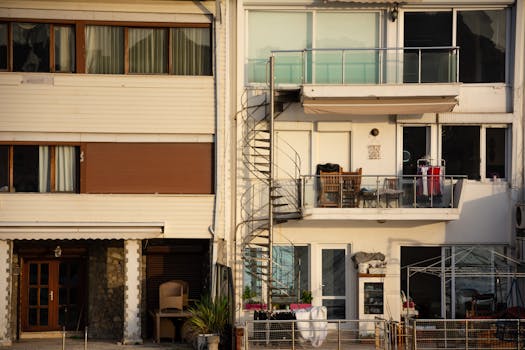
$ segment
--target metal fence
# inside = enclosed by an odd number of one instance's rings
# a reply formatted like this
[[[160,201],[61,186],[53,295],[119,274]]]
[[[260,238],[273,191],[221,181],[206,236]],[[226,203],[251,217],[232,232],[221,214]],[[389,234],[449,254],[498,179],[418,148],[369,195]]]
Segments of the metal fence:
[[[422,320],[410,320],[406,322],[399,322],[378,319],[374,320],[263,320],[247,321],[244,326],[244,349],[320,349],[374,349],[397,350],[438,349],[480,349],[524,349],[525,341],[525,320],[513,319]]]

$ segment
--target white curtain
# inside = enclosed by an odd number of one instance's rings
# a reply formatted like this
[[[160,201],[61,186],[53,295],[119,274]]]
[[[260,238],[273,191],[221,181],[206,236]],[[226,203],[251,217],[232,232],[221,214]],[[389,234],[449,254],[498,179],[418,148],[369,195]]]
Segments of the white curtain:
[[[55,44],[55,72],[74,72],[75,68],[75,37],[73,27],[67,26],[54,26]]]
[[[49,146],[39,146],[39,192],[50,192],[50,167]]]
[[[86,72],[97,74],[124,74],[124,32],[123,27],[111,26],[86,26]]]
[[[128,30],[129,50],[129,71],[132,73],[167,73],[167,52],[166,29],[153,29],[131,28]]]
[[[55,146],[55,170],[56,176],[55,187],[55,191],[60,192],[75,192],[76,190],[75,185],[76,181],[76,165],[75,160],[76,156],[75,147],[73,146]]]
[[[211,44],[210,32],[209,28],[171,28],[171,42],[173,66],[173,74],[180,75],[211,75],[211,56],[210,51]]]

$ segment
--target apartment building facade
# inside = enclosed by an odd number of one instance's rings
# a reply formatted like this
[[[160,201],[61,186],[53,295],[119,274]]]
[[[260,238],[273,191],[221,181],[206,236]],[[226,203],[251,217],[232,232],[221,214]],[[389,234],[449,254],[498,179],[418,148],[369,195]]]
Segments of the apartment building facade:
[[[179,279],[189,282],[189,298],[197,299],[213,290],[216,264],[226,264],[227,208],[221,202],[228,193],[224,163],[226,126],[225,61],[226,7],[223,1],[99,1],[68,1],[3,1],[0,5],[0,159],[1,165],[0,256],[4,266],[0,273],[0,343],[9,344],[14,340],[65,330],[69,332],[83,331],[88,324],[89,337],[116,339],[125,343],[138,343],[153,333],[151,312],[158,307],[158,285],[166,280]]]
[[[238,223],[241,228],[236,236],[237,319],[252,318],[248,298],[265,308],[299,303],[303,289],[312,293],[314,305],[327,307],[328,319],[372,319],[377,316],[397,320],[417,311],[422,318],[464,318],[467,314],[466,301],[476,294],[493,294],[502,303],[513,284],[516,231],[514,220],[515,205],[523,200],[523,153],[524,5],[522,1],[369,1],[335,0],[314,1],[294,0],[280,1],[240,0],[237,11],[237,71],[238,135]],[[402,298],[408,294],[416,308],[403,307]]]

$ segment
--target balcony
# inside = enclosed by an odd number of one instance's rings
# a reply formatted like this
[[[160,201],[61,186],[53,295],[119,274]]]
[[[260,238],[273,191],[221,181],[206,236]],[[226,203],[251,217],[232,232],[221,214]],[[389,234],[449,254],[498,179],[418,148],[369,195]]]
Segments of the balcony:
[[[401,176],[366,175],[342,175],[334,173],[326,173],[319,176],[305,176],[302,180],[303,187],[302,204],[305,219],[332,220],[414,220],[447,221],[459,219],[459,202],[465,177],[459,176],[425,175]]]
[[[300,89],[302,102],[305,112],[311,114],[352,114],[365,115],[398,114],[440,113],[452,111],[458,102],[459,90],[459,47],[404,47],[400,48],[346,48],[273,51],[275,84],[277,89]],[[248,62],[248,74],[250,82],[265,82],[267,74],[266,61],[254,60]]]

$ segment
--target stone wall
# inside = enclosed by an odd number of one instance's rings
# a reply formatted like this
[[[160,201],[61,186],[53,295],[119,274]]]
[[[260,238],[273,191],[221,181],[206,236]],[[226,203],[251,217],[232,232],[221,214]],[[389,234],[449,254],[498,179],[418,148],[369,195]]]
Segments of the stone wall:
[[[89,294],[88,303],[89,307],[88,318],[89,336],[92,338],[121,340],[123,336],[124,294],[124,250],[122,241],[117,241],[110,244],[102,244],[98,243],[90,246],[88,274],[89,284]]]

